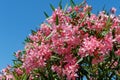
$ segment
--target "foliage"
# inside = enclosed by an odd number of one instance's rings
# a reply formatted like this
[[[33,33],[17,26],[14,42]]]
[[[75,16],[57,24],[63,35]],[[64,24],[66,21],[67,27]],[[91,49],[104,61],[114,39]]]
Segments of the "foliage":
[[[15,80],[82,80],[84,76],[85,77],[89,80],[113,80],[111,79],[119,80],[120,78],[120,17],[119,17],[115,15],[116,9],[112,8],[110,14],[106,14],[105,11],[101,11],[98,15],[91,13],[92,7],[88,6],[86,2],[82,2],[80,5],[76,5],[73,1],[74,0],[70,0],[70,5],[68,8],[67,6],[63,9],[62,10],[61,0],[57,9],[56,10],[52,4],[49,4],[53,11],[53,14],[49,17],[45,11],[44,13],[46,17],[46,22],[42,23],[40,29],[36,31],[32,31],[32,33],[25,41],[25,47],[23,51],[19,51],[15,53],[16,60],[13,60],[14,64],[13,66],[9,66],[5,69],[3,69],[0,76],[0,80],[10,80],[8,79]]]

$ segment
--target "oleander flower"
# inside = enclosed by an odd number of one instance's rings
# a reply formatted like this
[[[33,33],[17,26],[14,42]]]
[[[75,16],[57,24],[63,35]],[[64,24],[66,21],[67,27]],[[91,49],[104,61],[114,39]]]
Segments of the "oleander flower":
[[[52,15],[48,16],[46,12],[45,14],[47,18],[42,24],[41,24],[39,29],[31,32],[33,33],[29,35],[25,41],[25,46],[23,50],[20,50],[15,53],[15,57],[14,64],[12,67],[9,66],[3,70],[0,74],[0,80],[11,80],[9,79],[16,80],[39,80],[37,79],[44,80],[81,80],[85,78],[89,80],[113,80],[114,77],[116,80],[120,79],[119,71],[120,69],[120,37],[120,17],[116,15],[115,16],[116,10],[114,7],[110,10],[112,12],[109,14],[107,14],[106,11],[101,11],[97,14],[91,13],[92,7],[87,4],[86,1],[82,2],[81,5],[78,5],[73,2],[73,0],[70,0],[70,6],[68,6],[64,9],[63,10],[60,3],[58,8],[55,8],[51,5],[50,5],[53,10]]]

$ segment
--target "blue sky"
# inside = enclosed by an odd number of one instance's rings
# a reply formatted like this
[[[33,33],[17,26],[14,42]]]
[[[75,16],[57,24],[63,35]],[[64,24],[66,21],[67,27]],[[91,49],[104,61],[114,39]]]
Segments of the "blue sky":
[[[45,19],[45,17],[43,13],[45,11],[50,15],[52,14],[52,10],[50,9],[49,4],[51,3],[56,7],[57,7],[59,0],[0,0],[0,71],[3,67],[4,68],[9,64],[11,65],[14,58],[13,56],[13,52],[16,52],[18,50],[22,50],[24,48],[24,44],[23,43],[25,38],[29,35],[31,30],[36,30],[34,29],[39,28],[39,26]],[[105,4],[105,8],[108,12],[112,6],[117,8],[117,14],[119,14],[120,12],[120,4],[119,0],[87,0],[88,4],[92,6],[93,8],[93,13],[97,13],[98,11],[102,10],[102,9]],[[68,0],[63,0],[63,6],[68,2],[70,1]],[[82,1],[83,0],[73,0],[78,3]]]

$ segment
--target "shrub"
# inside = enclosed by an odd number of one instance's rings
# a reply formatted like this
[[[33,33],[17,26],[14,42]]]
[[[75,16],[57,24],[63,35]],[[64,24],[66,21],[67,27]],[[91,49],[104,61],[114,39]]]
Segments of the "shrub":
[[[5,80],[10,80],[8,79],[17,80],[70,80],[80,80],[84,78],[85,77],[89,80],[103,80],[120,79],[120,25],[120,17],[115,15],[116,9],[114,8],[111,9],[111,13],[107,14],[105,11],[101,11],[98,15],[91,13],[92,7],[88,5],[87,4],[86,2],[82,2],[80,5],[76,5],[72,0],[70,0],[71,5],[68,7],[67,5],[64,10],[63,8],[62,10],[61,1],[58,8],[56,9],[51,5],[50,5],[53,10],[53,14],[49,17],[46,12],[44,12],[46,17],[47,17],[44,23],[42,23],[40,28],[36,31],[32,31],[32,34],[24,41],[26,41],[24,50],[16,52],[15,54],[16,58],[14,61],[14,65],[12,66],[8,66],[5,70],[4,68],[1,74],[0,79]]]

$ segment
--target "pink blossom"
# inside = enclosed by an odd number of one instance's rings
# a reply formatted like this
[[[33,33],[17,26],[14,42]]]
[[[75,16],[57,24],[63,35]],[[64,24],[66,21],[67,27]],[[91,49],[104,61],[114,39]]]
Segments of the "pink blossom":
[[[116,12],[116,8],[112,7],[110,11],[112,11],[110,12],[114,14]]]
[[[89,11],[93,8],[90,6],[89,7],[87,3],[83,9],[84,12]]]
[[[70,79],[75,80],[77,76],[77,73],[76,73],[78,70],[79,66],[78,66],[76,58],[73,58],[73,56],[69,54],[67,54],[64,59],[63,62],[62,60],[60,64],[66,63],[66,65],[64,65],[64,67],[53,65],[52,68],[53,71],[58,73],[59,76],[67,76],[67,80],[72,80]]]
[[[101,43],[99,49],[100,49],[100,53],[104,54],[102,55],[108,54],[109,51],[112,50],[113,45],[112,34],[110,33],[106,35],[103,40],[101,40],[102,45]]]
[[[20,58],[20,54],[21,52],[22,51],[18,50],[15,55],[17,57],[15,58]]]
[[[119,49],[114,53],[118,56],[120,56],[120,49]]]
[[[74,65],[76,64],[72,65],[68,64],[64,66],[63,74],[65,74],[66,75],[68,80],[72,80],[70,79],[75,80],[77,78],[75,77],[79,77],[78,76],[76,72],[78,71],[78,65]]]
[[[72,11],[72,7],[70,7],[72,6],[68,7],[68,11],[71,12]]]
[[[57,10],[56,8],[52,15],[50,19],[48,19],[48,22],[51,23],[55,24],[56,22],[56,17],[60,18],[59,19],[59,23],[64,22],[61,20],[65,19],[64,16],[63,12],[59,7]]]
[[[63,70],[61,67],[61,66],[54,65],[50,68],[55,72],[58,72],[56,73],[60,76],[62,76]]]
[[[27,70],[27,74],[28,73],[34,69],[34,68],[43,67],[46,65],[45,61],[49,59],[51,55],[51,53],[49,45],[41,44],[41,45],[36,47],[36,46],[37,45],[32,45],[35,46],[35,48],[27,50],[27,51],[23,65],[23,67]]]
[[[32,41],[39,42],[40,40],[38,36],[36,35],[30,35],[29,37]]]
[[[116,35],[115,34],[116,37],[120,35],[120,26],[115,26],[115,33]]]
[[[87,56],[89,54],[90,55],[94,55],[92,53],[98,48],[100,44],[98,40],[97,41],[96,37],[91,37],[93,36],[85,38],[84,37],[83,41],[84,39],[83,44],[79,50],[79,55],[80,55],[83,57]],[[82,55],[83,55],[84,56],[82,56]]]
[[[51,32],[50,26],[49,28],[46,24],[42,24],[41,27],[41,33],[45,35],[46,36],[48,36]]]
[[[111,68],[113,68],[117,67],[118,63],[118,61],[112,60],[111,63]]]
[[[9,74],[10,75],[6,75],[6,80],[12,80],[10,79],[14,80],[13,75]]]
[[[79,11],[79,7],[77,5],[76,7],[75,5],[74,10],[78,12]]]
[[[77,76],[78,76],[76,72],[78,71],[79,66],[78,66],[76,58],[74,58],[71,54],[67,54],[64,59],[65,59],[64,62],[67,63],[64,67],[63,71],[63,75],[64,73],[66,75],[68,80],[72,80],[70,79],[75,80]]]
[[[19,68],[15,68],[15,70],[18,75],[22,75],[23,73],[23,71]]]
[[[46,21],[42,23],[40,29],[37,30],[35,34],[31,34],[28,38],[28,42],[25,43],[24,54],[22,54],[22,51],[18,51],[15,55],[19,63],[19,59],[20,61],[20,65],[14,66],[17,68],[12,68],[9,66],[2,71],[3,75],[0,75],[0,80],[4,75],[6,78],[6,80],[14,79],[13,75],[11,74],[14,70],[18,76],[23,76],[25,72],[26,73],[30,76],[28,80],[35,80],[33,79],[43,76],[35,70],[39,69],[47,78],[49,74],[48,67],[49,66],[54,73],[61,79],[61,77],[65,77],[68,80],[74,80],[79,76],[77,73],[83,65],[84,60],[87,65],[86,58],[87,57],[92,57],[92,59],[90,63],[97,65],[99,63],[104,63],[104,60],[106,60],[106,56],[109,57],[109,54],[113,48],[115,52],[115,56],[120,56],[120,50],[118,46],[120,42],[120,20],[118,16],[115,16],[116,9],[112,7],[111,12],[113,14],[107,15],[105,11],[102,11],[97,15],[91,13],[90,16],[87,14],[92,8],[86,4],[84,3],[85,4],[79,6],[69,7],[68,6],[67,11],[63,11],[63,10],[59,8],[55,9],[50,17],[46,19]],[[116,60],[111,68],[117,67],[118,63]],[[99,75],[98,71],[95,71],[96,76],[98,73]],[[79,58],[81,61],[83,58],[83,61],[79,62]],[[91,78],[89,79],[93,79],[95,78]],[[107,62],[110,64],[112,63]],[[55,23],[58,22],[57,24]]]
[[[93,64],[97,64],[101,62],[103,62],[104,58],[104,56],[100,56],[93,58],[92,63]]]
[[[120,43],[120,35],[117,35],[115,39],[113,39],[119,43]]]
[[[29,78],[29,80],[34,80],[34,76],[31,74]]]

